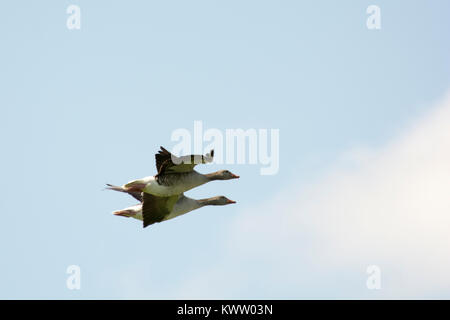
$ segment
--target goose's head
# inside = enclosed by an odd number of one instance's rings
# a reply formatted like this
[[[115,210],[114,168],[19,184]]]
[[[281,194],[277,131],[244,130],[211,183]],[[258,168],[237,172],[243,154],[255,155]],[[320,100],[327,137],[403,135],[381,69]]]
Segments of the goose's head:
[[[215,175],[217,180],[225,180],[236,179],[240,177],[236,175],[227,170],[223,170],[216,172],[216,174]]]
[[[232,200],[231,200],[224,196],[219,196],[206,199],[200,200],[201,201],[202,201],[204,205],[223,205],[234,204],[237,202]]]
[[[223,196],[219,196],[217,200],[217,202],[219,205],[223,205],[234,204],[236,203],[236,201],[228,199],[227,197]]]

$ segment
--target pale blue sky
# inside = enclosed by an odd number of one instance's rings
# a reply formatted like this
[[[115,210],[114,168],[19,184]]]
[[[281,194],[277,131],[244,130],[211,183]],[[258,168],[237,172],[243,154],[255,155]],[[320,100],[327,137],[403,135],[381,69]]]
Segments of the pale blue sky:
[[[254,208],[284,187],[307,184],[334,163],[341,153],[353,147],[382,145],[414,119],[429,112],[430,104],[442,96],[450,86],[450,44],[448,40],[450,3],[446,1],[169,1],[74,1],[7,1],[0,4],[0,53],[1,159],[0,298],[163,298],[190,297],[184,288],[189,279],[199,277],[198,270],[221,261],[226,233],[231,222],[239,221],[239,213],[246,208]],[[188,193],[194,197],[225,195],[239,203],[233,206],[203,209],[189,215],[143,229],[139,222],[112,216],[111,211],[135,204],[133,200],[123,195],[102,190],[105,183],[121,184],[133,179],[154,174],[154,153],[160,145],[171,148],[170,133],[177,128],[193,129],[193,120],[202,120],[206,128],[276,128],[280,130],[280,170],[276,176],[260,176],[258,166],[245,165],[221,166],[241,176],[241,180],[210,183]],[[270,286],[278,272],[258,261],[231,261],[242,273],[259,274],[257,280],[250,278],[247,288],[222,296],[226,298],[272,297],[277,298],[334,297],[337,291],[344,297],[347,289],[330,282],[319,290],[314,282],[298,287],[288,282],[271,291]],[[72,292],[66,288],[66,267],[73,264],[80,265],[82,274],[82,290]],[[382,30],[372,31],[366,28],[366,7],[371,4],[380,5]],[[66,9],[71,3],[81,7],[81,30],[68,30]],[[233,272],[225,268],[220,278],[233,278]],[[348,274],[349,283],[357,282],[361,276]],[[215,165],[198,169],[203,172],[219,169]]]

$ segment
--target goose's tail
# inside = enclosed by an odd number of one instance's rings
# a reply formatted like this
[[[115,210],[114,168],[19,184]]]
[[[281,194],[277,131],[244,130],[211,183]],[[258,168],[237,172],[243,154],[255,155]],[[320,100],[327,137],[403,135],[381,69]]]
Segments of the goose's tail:
[[[120,210],[114,211],[113,214],[117,216],[121,216],[129,218],[130,217],[140,220],[142,220],[142,206],[143,205],[139,204],[137,205]]]
[[[142,202],[142,196],[141,191],[133,191],[135,190],[124,188],[126,187],[117,186],[110,184],[105,184],[107,185],[106,189],[120,192],[129,194],[136,199],[141,202]]]
[[[120,192],[128,193],[123,187],[117,186],[110,184],[105,184],[107,185],[106,189],[111,190],[117,191]]]
[[[129,218],[130,217],[134,216],[133,212],[132,211],[127,209],[123,209],[123,210],[114,211],[113,214],[117,216],[121,216]]]

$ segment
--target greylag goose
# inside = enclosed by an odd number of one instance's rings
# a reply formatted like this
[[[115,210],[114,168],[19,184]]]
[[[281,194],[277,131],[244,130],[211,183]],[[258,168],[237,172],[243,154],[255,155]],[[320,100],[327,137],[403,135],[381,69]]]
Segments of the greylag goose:
[[[207,174],[201,174],[194,170],[195,166],[200,163],[205,163],[212,162],[214,154],[214,150],[205,156],[201,155],[191,155],[180,157],[175,156],[161,146],[161,150],[155,155],[157,172],[156,176],[151,176],[129,182],[121,187],[108,185],[107,188],[132,194],[139,194],[142,192],[160,197],[168,197],[182,194],[184,192],[211,181],[218,180],[227,180],[239,178],[240,177],[227,170],[223,170]]]
[[[112,213],[118,216],[131,217],[143,221],[144,228],[147,226],[156,222],[160,222],[168,220],[205,206],[216,205],[226,205],[236,203],[236,202],[223,196],[220,196],[196,200],[197,199],[188,198],[182,194],[177,196],[177,200],[171,209],[167,208],[168,212],[166,214],[158,216],[150,214],[143,214],[143,204],[138,204]],[[164,202],[157,202],[152,206],[164,205]]]

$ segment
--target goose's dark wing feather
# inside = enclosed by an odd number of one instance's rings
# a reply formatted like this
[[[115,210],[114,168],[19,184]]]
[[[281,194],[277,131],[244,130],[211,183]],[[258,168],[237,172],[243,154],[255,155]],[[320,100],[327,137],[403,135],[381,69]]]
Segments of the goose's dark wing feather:
[[[161,146],[161,151],[160,149],[156,155],[155,153],[156,166],[157,172],[160,172],[160,169],[164,162],[172,159],[172,157],[176,157],[173,155],[167,150]]]
[[[142,211],[143,219],[143,226],[144,228],[154,223],[163,221],[166,216],[172,211],[174,205],[178,199],[180,195],[176,195],[168,197],[160,197],[149,194],[144,192],[143,195]]]
[[[212,158],[214,157],[214,150],[211,150],[210,154],[205,156],[201,155],[190,155],[179,157],[172,154],[161,146],[161,150],[156,154],[155,153],[156,166],[158,174],[167,173],[171,172],[174,173],[188,172],[192,171],[194,167],[198,164],[203,163],[212,162]]]
[[[143,201],[143,199],[142,192],[138,192],[130,191],[127,193],[137,200],[141,202]]]

